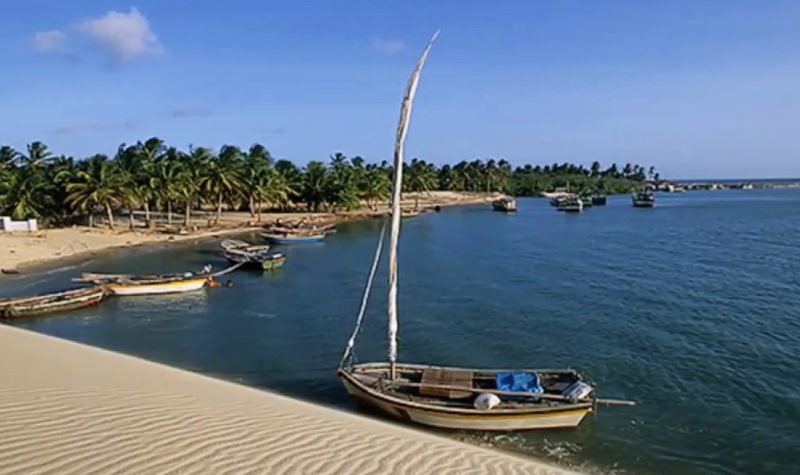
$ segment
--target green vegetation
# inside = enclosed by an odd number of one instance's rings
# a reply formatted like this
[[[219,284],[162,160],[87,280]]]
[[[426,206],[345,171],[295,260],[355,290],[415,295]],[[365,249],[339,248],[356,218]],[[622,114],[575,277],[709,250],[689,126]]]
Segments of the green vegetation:
[[[369,165],[362,157],[349,158],[337,152],[327,163],[313,160],[301,169],[288,160],[275,160],[263,145],[255,144],[246,151],[226,144],[217,152],[199,147],[183,151],[167,146],[157,137],[133,145],[121,145],[112,159],[101,153],[82,160],[64,156],[54,156],[42,142],[32,142],[23,153],[6,146],[0,147],[0,214],[9,214],[16,219],[37,218],[50,225],[89,221],[90,226],[96,213],[105,213],[110,227],[114,227],[114,213],[142,211],[148,221],[152,210],[166,212],[168,223],[173,223],[174,214],[183,212],[183,224],[188,227],[192,211],[204,206],[214,210],[214,223],[219,221],[223,208],[246,210],[259,221],[263,209],[350,210],[365,205],[373,210],[390,195],[392,168],[386,161]],[[620,171],[615,163],[605,170],[595,161],[589,169],[572,164],[526,165],[515,169],[505,160],[477,160],[439,167],[416,158],[405,164],[403,190],[421,193],[437,190],[483,192],[496,191],[519,196],[536,196],[543,192],[565,189],[575,192],[623,193],[641,185],[647,178],[659,180],[652,166],[647,174],[642,166],[628,164]]]

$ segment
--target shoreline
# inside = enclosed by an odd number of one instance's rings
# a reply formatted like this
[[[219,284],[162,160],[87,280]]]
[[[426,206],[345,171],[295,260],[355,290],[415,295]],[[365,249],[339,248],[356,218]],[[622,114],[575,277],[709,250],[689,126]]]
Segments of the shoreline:
[[[120,223],[119,230],[80,227],[45,229],[35,232],[0,233],[0,277],[34,273],[49,270],[55,266],[81,262],[109,252],[158,244],[180,243],[197,239],[262,230],[264,226],[279,220],[294,220],[305,219],[318,222],[328,222],[337,224],[373,219],[384,214],[386,207],[385,203],[378,206],[376,210],[365,209],[337,213],[323,212],[264,213],[261,222],[256,224],[247,212],[224,212],[218,227],[185,234],[164,232],[166,230],[123,230],[124,224]],[[498,194],[492,193],[433,192],[419,196],[419,208],[429,210],[437,206],[444,207],[488,203]],[[404,209],[415,206],[415,194],[405,194],[403,202]]]
[[[25,363],[0,367],[0,443],[8,449],[0,463],[0,472],[82,472],[90,465],[101,471],[123,463],[122,471],[199,471],[203,472],[256,470],[274,473],[459,473],[472,472],[556,474],[578,473],[543,460],[464,442],[400,424],[391,423],[219,379],[151,361],[5,325],[0,325],[0,356]]]

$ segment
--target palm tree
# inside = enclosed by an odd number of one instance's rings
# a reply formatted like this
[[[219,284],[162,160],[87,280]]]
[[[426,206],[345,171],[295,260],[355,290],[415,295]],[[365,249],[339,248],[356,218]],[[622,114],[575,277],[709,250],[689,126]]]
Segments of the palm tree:
[[[69,183],[66,188],[69,193],[66,200],[77,209],[89,213],[89,227],[93,226],[93,209],[102,206],[106,211],[110,229],[114,229],[113,207],[117,206],[125,200],[124,178],[118,171],[114,162],[108,161],[104,155],[96,155],[87,160],[83,169],[78,171],[73,182]]]
[[[52,155],[48,150],[47,146],[38,140],[27,145],[27,155],[23,155],[21,158],[22,165],[26,167],[36,168],[45,165],[48,161],[50,156]]]
[[[377,209],[377,202],[388,198],[391,186],[391,182],[384,172],[377,168],[368,169],[362,186],[362,198],[366,200],[369,207],[374,211]]]
[[[170,147],[164,155],[155,161],[149,181],[152,190],[157,201],[161,204],[166,205],[168,224],[172,225],[172,204],[181,198],[181,190],[183,169],[179,160],[179,152],[174,147]]]
[[[326,192],[329,187],[330,177],[327,169],[323,163],[318,161],[312,161],[307,164],[303,178],[303,185],[302,198],[306,203],[308,209],[317,212],[320,206],[325,200]]]
[[[415,193],[415,211],[419,206],[419,197],[422,192],[427,192],[436,186],[435,173],[429,165],[424,161],[413,158],[405,173],[404,184],[407,190]]]
[[[226,195],[231,198],[241,194],[244,187],[241,174],[242,154],[238,147],[226,145],[221,148],[219,156],[209,161],[199,183],[201,190],[207,193],[207,200],[216,200],[216,211],[215,226],[221,219],[223,199]]]
[[[15,168],[16,164],[20,157],[20,154],[13,148],[9,146],[0,146],[0,169],[4,169],[7,170]]]

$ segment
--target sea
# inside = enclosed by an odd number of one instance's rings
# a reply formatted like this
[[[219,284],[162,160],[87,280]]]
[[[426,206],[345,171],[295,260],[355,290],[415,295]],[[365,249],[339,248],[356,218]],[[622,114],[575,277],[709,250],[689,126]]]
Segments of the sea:
[[[606,207],[594,207],[579,215],[559,213],[544,199],[519,199],[516,214],[494,213],[488,205],[458,206],[403,221],[400,250],[399,357],[401,361],[475,367],[575,368],[596,384],[601,397],[636,400],[637,406],[601,406],[576,429],[501,433],[443,432],[448,437],[534,456],[590,473],[697,474],[798,473],[800,451],[800,188],[657,193],[655,209],[632,208],[630,196],[610,196]],[[14,321],[15,326],[136,356],[349,411],[361,411],[349,398],[334,373],[354,323],[382,224],[381,219],[343,225],[324,242],[284,246],[287,263],[280,272],[237,271],[222,277],[234,285],[178,295],[109,298],[96,307],[58,315]],[[42,293],[76,286],[70,280],[81,272],[152,273],[198,270],[208,263],[221,270],[228,264],[220,257],[218,239],[124,250],[44,271],[0,279],[0,296]],[[386,262],[381,263],[356,348],[358,361],[386,360]],[[257,242],[257,233],[238,237]]]

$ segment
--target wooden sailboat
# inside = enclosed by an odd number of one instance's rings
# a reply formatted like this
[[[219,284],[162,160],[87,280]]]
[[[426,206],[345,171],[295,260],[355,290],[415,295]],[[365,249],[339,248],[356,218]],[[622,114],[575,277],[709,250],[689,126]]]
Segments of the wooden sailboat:
[[[40,315],[73,310],[97,304],[105,297],[105,289],[99,285],[94,287],[74,289],[56,293],[27,297],[0,298],[0,318],[14,318]]]
[[[397,288],[398,267],[397,254],[401,217],[401,191],[403,164],[403,147],[420,72],[436,34],[424,50],[411,76],[403,101],[396,135],[389,254],[388,327],[388,361],[354,364],[353,348],[361,326],[374,276],[380,258],[385,228],[381,232],[355,328],[340,362],[337,373],[348,392],[356,399],[394,417],[440,428],[478,430],[516,430],[567,427],[576,427],[596,403],[594,387],[582,380],[581,375],[572,370],[527,369],[509,370],[459,368],[397,362]]]

